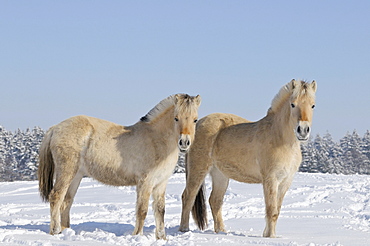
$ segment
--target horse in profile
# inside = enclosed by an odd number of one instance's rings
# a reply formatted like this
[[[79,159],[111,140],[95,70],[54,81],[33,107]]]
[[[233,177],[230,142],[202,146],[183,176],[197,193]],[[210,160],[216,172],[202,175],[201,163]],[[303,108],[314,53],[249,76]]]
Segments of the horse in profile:
[[[198,227],[203,230],[207,223],[204,195],[204,180],[209,172],[212,179],[212,190],[209,200],[214,221],[214,228],[215,232],[225,231],[222,215],[223,198],[229,183],[229,179],[247,183],[262,183],[265,201],[266,226],[263,233],[263,237],[276,237],[275,228],[284,197],[302,160],[300,142],[308,140],[311,129],[311,124],[315,102],[316,82],[309,83],[294,80],[282,87],[273,100],[266,116],[257,122],[250,122],[235,115],[218,113],[209,115],[199,120],[196,129],[195,139],[187,155],[186,174],[186,187],[182,195],[182,213],[179,231],[189,231],[189,215],[191,210],[195,221]]]
[[[152,195],[156,229],[155,235],[157,239],[165,239],[164,219],[165,207],[165,191],[168,180],[176,165],[179,151],[186,152],[194,139],[195,127],[197,119],[197,111],[201,101],[200,95],[193,97],[186,94],[176,94],[164,99],[135,124],[131,126],[122,126],[103,120],[86,116],[78,116],[70,118],[50,128],[46,134],[40,147],[38,176],[40,193],[43,200],[50,203],[51,220],[50,225],[50,234],[58,234],[64,229],[70,227],[70,209],[81,180],[85,175],[93,178],[105,184],[115,186],[136,186],[137,195],[136,210],[136,223],[133,235],[142,234],[145,218],[147,214],[150,195]]]

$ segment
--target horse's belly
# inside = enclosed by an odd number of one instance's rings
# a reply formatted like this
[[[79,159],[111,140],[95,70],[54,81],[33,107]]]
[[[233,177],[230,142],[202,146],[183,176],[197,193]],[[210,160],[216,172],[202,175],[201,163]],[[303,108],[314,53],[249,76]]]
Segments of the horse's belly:
[[[137,184],[137,179],[132,175],[120,175],[116,173],[111,173],[111,175],[110,175],[107,173],[103,174],[105,175],[94,175],[94,177],[92,177],[102,183],[109,185],[116,186],[133,186]]]
[[[226,176],[239,182],[250,183],[262,183],[262,177],[260,173],[259,168],[257,164],[245,163],[237,163],[227,162],[219,163],[221,162],[217,163],[216,164],[217,168]]]
[[[132,186],[137,184],[137,175],[133,171],[128,168],[122,168],[122,166],[117,163],[98,163],[94,162],[96,163],[91,163],[85,167],[87,175],[95,179],[100,182],[108,185],[117,186]]]

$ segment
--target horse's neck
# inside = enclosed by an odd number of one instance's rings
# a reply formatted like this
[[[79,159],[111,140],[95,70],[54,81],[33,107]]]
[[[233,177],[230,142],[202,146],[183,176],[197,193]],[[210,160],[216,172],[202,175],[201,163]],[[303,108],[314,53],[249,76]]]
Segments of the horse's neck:
[[[168,109],[156,118],[151,122],[150,122],[148,126],[150,127],[159,134],[160,134],[164,137],[169,138],[179,138],[176,135],[174,124],[174,107],[171,107]]]
[[[295,123],[290,114],[290,110],[289,107],[285,106],[278,111],[280,112],[276,112],[270,113],[266,116],[271,123],[272,136],[275,137],[276,141],[282,144],[286,144],[293,145],[297,143],[298,141],[295,136],[294,131]]]

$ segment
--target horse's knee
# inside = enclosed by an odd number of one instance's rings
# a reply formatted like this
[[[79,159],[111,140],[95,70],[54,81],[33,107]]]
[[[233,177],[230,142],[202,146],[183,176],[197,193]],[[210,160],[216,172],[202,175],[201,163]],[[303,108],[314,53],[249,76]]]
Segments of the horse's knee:
[[[142,220],[144,220],[146,218],[147,214],[147,210],[142,209],[138,209],[137,213],[136,211],[137,219]]]
[[[279,212],[276,206],[267,206],[266,209],[266,217],[269,221],[274,222],[276,222],[279,216]]]
[[[158,202],[153,204],[153,209],[156,215],[157,214],[161,216],[164,216],[165,212],[165,206],[164,202]]]
[[[49,202],[51,206],[54,205],[61,200],[61,195],[59,191],[55,189],[54,189],[50,192],[49,197]]]

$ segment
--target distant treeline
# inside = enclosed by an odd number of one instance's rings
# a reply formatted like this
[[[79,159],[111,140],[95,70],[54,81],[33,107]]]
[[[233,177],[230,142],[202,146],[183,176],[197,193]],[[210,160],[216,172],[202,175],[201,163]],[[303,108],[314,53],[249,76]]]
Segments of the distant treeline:
[[[306,143],[302,145],[302,149],[303,161],[300,167],[300,172],[347,174],[370,174],[370,131],[367,131],[362,138],[355,131],[352,133],[348,133],[338,142],[334,142],[329,132],[322,137],[318,135]],[[24,131],[18,130],[14,132],[8,131],[0,125],[0,181],[33,180],[37,180],[38,155],[38,151],[45,132],[44,130],[38,127],[31,129],[27,129]],[[184,157],[180,156],[175,172],[184,172]]]
[[[356,131],[348,133],[338,142],[334,142],[329,132],[322,137],[318,135],[307,143],[302,145],[302,151],[303,161],[300,167],[300,172],[321,173],[348,174],[363,174],[370,175],[370,131],[368,130],[362,138]]]

